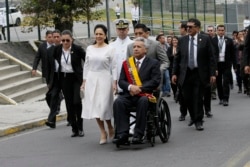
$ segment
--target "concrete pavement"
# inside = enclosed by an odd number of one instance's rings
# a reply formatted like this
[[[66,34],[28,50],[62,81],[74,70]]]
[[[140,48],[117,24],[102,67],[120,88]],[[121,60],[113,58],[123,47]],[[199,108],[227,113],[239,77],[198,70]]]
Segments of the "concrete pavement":
[[[18,104],[16,105],[0,105],[0,137],[6,136],[12,134],[29,129],[36,127],[42,126],[44,125],[49,113],[49,109],[45,100],[44,99],[45,95],[43,95]],[[62,101],[61,106],[61,111],[59,115],[57,115],[57,121],[65,120],[67,116],[65,107],[65,103],[66,102]]]

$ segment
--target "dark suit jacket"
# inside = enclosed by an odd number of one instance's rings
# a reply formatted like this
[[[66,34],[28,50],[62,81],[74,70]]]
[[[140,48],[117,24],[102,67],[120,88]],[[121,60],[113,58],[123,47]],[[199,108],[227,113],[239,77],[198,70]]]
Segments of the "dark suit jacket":
[[[169,66],[169,60],[165,51],[162,47],[158,41],[154,41],[149,39],[147,39],[147,44],[148,42],[149,48],[147,50],[147,57],[154,58],[161,62],[161,68],[162,70],[166,70]],[[132,43],[128,45],[127,50],[127,57],[129,57],[133,55],[133,43]]]
[[[36,55],[33,63],[33,70],[37,70],[38,65],[41,59],[42,61],[42,66],[41,64],[42,73],[42,77],[45,77],[46,75],[46,71],[47,73],[46,69],[47,69],[46,65],[47,59],[46,61],[47,55],[47,43],[46,41],[44,42],[41,44],[40,44]]]
[[[142,84],[142,86],[141,88],[144,93],[151,93],[159,86],[161,77],[160,66],[160,65],[159,61],[156,60],[151,58],[145,57],[145,58],[142,64],[141,65],[139,72],[139,76],[141,80]],[[118,84],[119,84],[120,88],[123,89],[124,94],[130,96],[128,89],[128,87],[130,84],[127,79],[125,73],[124,67],[122,67],[122,68]]]
[[[172,69],[173,68],[173,64],[175,55],[173,55],[173,48],[171,45],[169,48],[168,46],[167,53],[168,57],[170,62],[169,69]],[[177,47],[176,51],[176,53],[178,49]]]
[[[225,62],[226,68],[231,68],[233,64],[233,68],[236,69],[236,64],[237,64],[236,60],[236,56],[235,54],[233,40],[230,38],[225,36],[224,38],[226,46],[225,51]],[[217,63],[219,58],[219,53],[218,38],[216,35],[213,39],[212,37],[212,42],[214,47],[215,53],[215,59]]]
[[[214,53],[211,42],[210,38],[206,35],[200,34],[198,34],[197,49],[197,60],[199,76],[201,80],[201,81],[206,87],[208,83],[209,84],[211,76],[215,76],[215,64]],[[189,52],[189,35],[187,35],[180,38],[178,43],[178,47],[176,56],[174,60],[173,69],[173,75],[177,75],[179,84],[182,86],[185,79],[188,66]]]
[[[76,77],[81,84],[83,80],[83,62],[81,61],[85,61],[85,51],[80,46],[73,44],[72,43],[71,50],[71,61],[72,67],[76,76]],[[57,61],[58,61],[59,65],[59,73],[61,70],[61,63],[62,49],[62,45],[60,45],[55,47],[54,56]]]
[[[55,59],[53,55],[55,50],[55,46],[51,46],[47,51],[47,70],[46,77],[45,75],[47,85],[49,85],[51,87],[53,84],[54,80],[55,64]]]
[[[250,63],[250,30],[249,28],[247,35],[246,36],[244,49],[243,54],[243,66],[247,66],[248,65],[249,67]]]

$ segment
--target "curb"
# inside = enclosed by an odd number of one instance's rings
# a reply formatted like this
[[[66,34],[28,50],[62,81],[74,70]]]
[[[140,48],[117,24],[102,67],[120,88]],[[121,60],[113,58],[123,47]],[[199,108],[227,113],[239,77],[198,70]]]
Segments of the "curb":
[[[41,118],[43,119],[39,119],[24,123],[20,125],[18,125],[11,127],[1,130],[0,131],[0,137],[6,136],[16,133],[27,130],[27,129],[31,129],[36,127],[40,127],[45,125],[45,120],[46,122],[47,118]],[[57,123],[59,121],[65,120],[67,117],[67,113],[65,113],[57,115],[56,119]]]

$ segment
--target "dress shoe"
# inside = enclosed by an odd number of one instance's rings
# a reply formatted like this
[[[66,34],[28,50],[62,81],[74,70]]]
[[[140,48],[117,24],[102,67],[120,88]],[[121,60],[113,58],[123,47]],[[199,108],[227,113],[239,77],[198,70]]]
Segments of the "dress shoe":
[[[56,115],[60,114],[60,109],[56,111]]]
[[[234,85],[232,84],[230,84],[230,88],[233,89],[234,89]]]
[[[79,131],[78,137],[79,136],[80,137],[84,137],[85,133],[84,135],[84,131]]]
[[[228,101],[224,101],[223,104],[223,106],[228,106]]]
[[[115,136],[112,140],[112,143],[116,144],[118,140],[117,136],[116,138]]]
[[[66,126],[71,126],[71,123],[69,121]]]
[[[71,136],[72,137],[76,137],[80,134],[77,132],[73,132]]]
[[[220,105],[224,104],[223,100],[220,100],[219,102],[219,106]]]
[[[44,123],[51,128],[56,128],[56,127],[55,123],[47,121]]]
[[[244,94],[247,94],[247,89],[244,89]]]
[[[142,144],[143,142],[143,137],[139,136],[133,136],[132,140],[132,144]]]
[[[196,122],[195,124],[196,130],[200,131],[204,130],[202,123],[203,122]]]
[[[174,100],[177,104],[178,103],[178,99],[179,100],[177,95],[174,95]]]
[[[194,123],[194,121],[192,120],[190,120],[188,126],[192,126]]]
[[[210,112],[212,111],[208,111],[205,113],[208,118],[210,118],[214,115]]]
[[[112,142],[115,144],[117,144],[121,145],[129,143],[128,139],[128,135],[124,134],[125,135],[119,135],[115,138],[114,138]]]
[[[99,144],[102,145],[107,143],[107,132],[103,133],[105,134],[101,134],[101,136]]]
[[[240,89],[239,88],[238,93],[242,93],[242,89]]]
[[[214,97],[213,95],[212,100],[216,100],[217,99],[215,95]]]
[[[185,116],[184,115],[180,115],[179,120],[180,121],[185,121]]]
[[[162,97],[170,97],[172,95],[168,92],[166,92],[162,94]]]

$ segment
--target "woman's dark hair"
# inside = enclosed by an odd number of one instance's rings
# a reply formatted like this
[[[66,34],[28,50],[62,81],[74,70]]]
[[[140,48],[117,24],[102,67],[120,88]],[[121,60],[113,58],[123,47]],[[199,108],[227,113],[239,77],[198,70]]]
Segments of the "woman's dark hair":
[[[179,41],[179,39],[177,36],[173,36],[172,39],[171,44],[173,47],[173,39],[177,39],[175,40]]]
[[[94,29],[94,33],[95,32],[97,28],[101,28],[105,34],[106,35],[106,39],[103,41],[107,44],[108,44],[107,31],[108,31],[106,26],[102,24],[97,24]],[[93,43],[96,44],[96,41]]]

